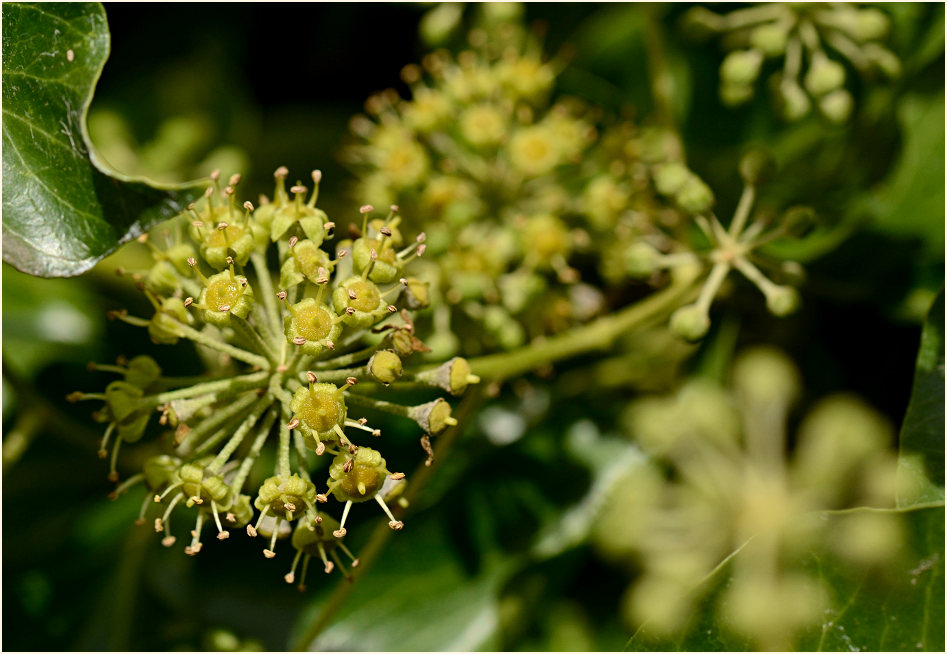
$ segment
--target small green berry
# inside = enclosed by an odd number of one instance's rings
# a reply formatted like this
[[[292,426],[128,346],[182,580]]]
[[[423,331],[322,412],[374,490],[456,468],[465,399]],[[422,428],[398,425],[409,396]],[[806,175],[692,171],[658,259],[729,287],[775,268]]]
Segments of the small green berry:
[[[853,99],[850,93],[844,89],[838,89],[826,95],[819,100],[819,109],[831,122],[839,124],[845,122],[851,114],[853,107]]]
[[[785,51],[787,42],[788,31],[782,24],[774,23],[768,23],[753,29],[750,35],[750,42],[751,46],[760,51],[767,57],[776,57]]]
[[[641,279],[648,278],[658,270],[661,255],[659,251],[647,243],[638,241],[626,249],[624,255],[624,265],[625,271],[630,277]]]
[[[841,87],[845,80],[845,68],[840,63],[828,58],[823,52],[817,52],[813,57],[805,77],[804,83],[806,88],[813,96],[821,97]]]
[[[675,200],[682,209],[692,214],[701,214],[710,210],[713,206],[715,201],[713,193],[709,186],[693,174],[680,190],[675,195]]]

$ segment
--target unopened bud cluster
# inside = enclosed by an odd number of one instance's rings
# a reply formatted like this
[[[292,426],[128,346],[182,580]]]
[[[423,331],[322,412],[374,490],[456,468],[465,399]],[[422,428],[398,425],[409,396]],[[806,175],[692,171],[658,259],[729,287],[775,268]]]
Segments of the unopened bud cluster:
[[[115,487],[113,498],[139,484],[146,488],[139,518],[141,525],[154,505],[154,526],[167,547],[177,542],[170,521],[189,513],[193,526],[185,553],[200,553],[205,522],[211,524],[222,541],[236,528],[265,539],[264,556],[274,558],[279,540],[286,538],[297,552],[285,580],[303,587],[310,558],[317,557],[328,574],[335,566],[346,572],[340,553],[358,562],[342,541],[352,506],[369,501],[378,505],[395,531],[404,527],[388,503],[402,493],[405,474],[392,471],[376,446],[383,432],[361,415],[361,411],[392,414],[416,422],[430,458],[430,439],[456,423],[449,403],[441,397],[414,406],[380,396],[395,394],[402,381],[459,396],[477,380],[464,359],[454,358],[436,369],[420,371],[411,367],[413,353],[428,349],[415,334],[413,312],[426,308],[430,301],[426,284],[410,275],[411,262],[425,252],[424,233],[408,241],[398,229],[401,219],[396,206],[378,215],[368,204],[360,209],[361,229],[356,239],[338,243],[332,254],[323,247],[333,236],[335,224],[316,204],[322,173],[312,172],[312,190],[298,182],[287,190],[287,169],[276,170],[274,198],[261,197],[259,206],[236,200],[237,174],[223,188],[216,172],[202,200],[188,207],[186,214],[140,240],[151,248],[154,262],[146,271],[128,272],[155,310],[149,319],[114,310],[110,316],[146,329],[154,343],[175,344],[181,339],[192,340],[211,373],[192,378],[165,377],[155,360],[143,355],[114,365],[92,364],[92,368],[121,376],[100,393],[72,393],[68,399],[103,401],[94,417],[106,425],[99,455],[110,458],[109,480],[118,483],[118,456],[121,445],[156,437],[162,453],[148,459],[141,470]],[[275,446],[275,467],[262,483],[252,488],[247,484],[260,453]],[[279,261],[276,275],[269,270],[269,260]],[[330,497],[340,504],[338,511],[329,508]]]
[[[787,419],[802,390],[799,374],[789,358],[774,349],[761,347],[744,352],[734,363],[731,383],[725,388],[704,380],[689,382],[672,396],[643,398],[629,406],[624,420],[630,437],[649,455],[648,462],[631,469],[612,492],[597,522],[592,541],[605,555],[618,561],[633,559],[642,571],[629,588],[626,605],[628,621],[665,635],[682,633],[695,605],[708,590],[707,584],[693,586],[735,551],[714,607],[723,627],[762,650],[793,650],[801,633],[824,620],[828,596],[821,577],[803,564],[812,551],[829,553],[846,569],[863,570],[883,565],[902,547],[902,526],[896,514],[879,510],[847,511],[831,516],[825,512],[859,506],[892,507],[895,496],[896,455],[890,448],[891,427],[881,415],[850,394],[824,398],[805,415],[792,442],[787,436]]]
[[[813,102],[823,116],[839,124],[847,120],[853,108],[853,96],[845,87],[847,73],[845,61],[863,75],[879,73],[891,78],[900,75],[901,64],[897,57],[880,43],[886,37],[890,27],[890,20],[883,11],[875,7],[861,8],[845,3],[772,3],[739,10],[721,15],[702,7],[693,8],[685,17],[686,26],[696,34],[720,34],[732,49],[720,66],[720,96],[724,103],[736,106],[753,98],[755,84],[762,75],[767,59],[782,59],[781,70],[773,73],[770,80],[784,118],[790,121],[799,120],[810,113]]]
[[[534,337],[560,331],[607,311],[604,294],[582,281],[586,268],[596,268],[609,284],[630,280],[622,262],[623,252],[662,225],[684,226],[689,215],[709,210],[714,201],[710,188],[684,166],[680,141],[669,131],[656,128],[641,129],[629,122],[604,121],[600,111],[575,98],[556,97],[555,82],[564,62],[544,58],[539,41],[518,24],[495,22],[469,32],[469,47],[455,57],[440,49],[402,70],[403,81],[412,89],[408,100],[389,89],[368,99],[365,113],[350,122],[356,141],[345,150],[345,158],[359,177],[356,194],[379,204],[397,203],[412,215],[423,215],[430,248],[440,266],[427,272],[431,295],[447,300],[435,313],[431,347],[443,354],[513,348]],[[661,166],[673,162],[686,173],[672,191],[663,192],[654,179]]]

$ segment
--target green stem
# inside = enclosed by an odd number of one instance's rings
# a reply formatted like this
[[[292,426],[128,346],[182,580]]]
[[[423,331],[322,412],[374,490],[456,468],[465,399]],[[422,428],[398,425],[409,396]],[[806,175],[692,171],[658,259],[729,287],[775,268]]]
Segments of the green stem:
[[[729,231],[729,235],[734,239],[738,238],[742,231],[750,214],[751,209],[755,198],[755,187],[747,183],[743,190],[732,220]]]
[[[409,417],[410,407],[373,398],[349,393],[346,396],[346,403],[356,406],[368,407],[377,410],[394,415],[405,417]]]
[[[266,371],[263,371],[242,376],[232,377],[221,380],[198,384],[181,389],[160,393],[156,395],[143,398],[143,400],[157,405],[175,400],[190,398],[225,391],[236,392],[261,388],[267,385],[269,375]]]
[[[228,421],[238,416],[252,405],[257,399],[256,394],[250,393],[235,401],[224,409],[214,413],[189,432],[179,446],[178,451],[185,456],[191,452],[191,448],[202,438],[210,435]],[[222,431],[222,435],[226,436],[226,431]]]
[[[243,485],[256,459],[259,455],[268,437],[273,424],[278,416],[278,411],[274,408],[263,422],[247,456],[243,460],[237,473],[231,481],[231,488],[238,494],[241,492]]]
[[[318,362],[313,365],[314,370],[329,368],[336,368],[340,366],[350,365],[369,358],[377,349],[378,345],[373,345],[363,349],[344,355],[323,361]]]
[[[219,453],[212,463],[206,469],[215,475],[223,467],[251,429],[256,425],[260,417],[273,402],[269,397],[264,396],[252,407],[249,414],[240,425],[226,445]],[[194,454],[195,458],[210,450],[216,444],[209,441],[199,448]]]
[[[257,275],[261,289],[262,300],[269,320],[269,330],[275,339],[282,333],[282,325],[280,317],[280,312],[276,300],[276,289],[273,284],[268,265],[263,254],[258,252],[251,253],[251,260]]]
[[[177,330],[181,336],[189,339],[197,343],[226,354],[234,359],[239,360],[265,370],[269,368],[270,364],[266,358],[217,340],[178,321],[174,321]]]
[[[270,349],[258,331],[244,319],[235,315],[231,315],[231,325],[236,333],[253,349],[258,353],[266,357],[269,361],[271,366],[275,367],[276,361]]]
[[[677,307],[689,300],[695,291],[694,285],[701,271],[697,267],[676,268],[672,283],[664,289],[619,311],[588,324],[510,352],[484,356],[469,360],[473,373],[485,380],[497,381],[524,373],[540,366],[596,350],[606,349],[621,335],[664,319]]]

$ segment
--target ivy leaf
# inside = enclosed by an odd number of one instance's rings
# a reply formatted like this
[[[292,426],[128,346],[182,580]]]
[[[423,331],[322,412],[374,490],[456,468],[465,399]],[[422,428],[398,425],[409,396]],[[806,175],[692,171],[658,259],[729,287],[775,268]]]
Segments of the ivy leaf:
[[[3,178],[3,258],[24,273],[47,277],[80,275],[122,243],[136,237],[151,226],[175,215],[200,193],[194,184],[161,187],[109,171],[91,149],[85,121],[95,85],[109,54],[110,40],[104,8],[98,3],[6,3],[2,6]]]
[[[945,389],[944,292],[942,288],[931,308],[923,329],[911,397],[900,437],[899,477],[902,482],[898,500],[899,506],[903,506],[944,500],[945,413],[944,404]]]
[[[799,651],[942,651],[944,646],[944,510],[942,505],[901,510],[857,509],[824,514],[830,522],[849,516],[877,511],[898,514],[904,522],[906,543],[897,557],[887,563],[883,571],[871,571],[848,566],[837,558],[826,560],[827,553],[813,550],[803,563],[804,570],[815,575],[829,590],[831,600],[822,620],[799,635],[794,648]],[[720,596],[729,584],[735,564],[747,551],[741,548],[733,553],[694,590],[702,595],[686,626],[672,638],[662,637],[652,632],[647,623],[641,626],[628,642],[626,650],[639,651],[745,651],[754,649],[753,643],[726,630],[721,624]]]

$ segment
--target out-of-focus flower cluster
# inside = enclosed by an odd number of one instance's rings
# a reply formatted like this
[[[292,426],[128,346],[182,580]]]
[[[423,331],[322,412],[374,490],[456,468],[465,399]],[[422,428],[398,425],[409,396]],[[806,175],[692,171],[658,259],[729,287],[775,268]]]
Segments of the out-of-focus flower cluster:
[[[422,445],[431,456],[430,439],[456,423],[449,403],[440,397],[418,405],[402,404],[397,395],[398,386],[427,387],[458,396],[477,380],[464,359],[455,358],[434,369],[421,370],[410,367],[412,354],[427,349],[415,334],[412,312],[429,306],[426,284],[409,275],[408,265],[425,251],[423,232],[407,242],[398,228],[401,218],[394,206],[384,218],[372,218],[373,206],[363,206],[361,232],[354,241],[342,241],[332,255],[321,246],[332,237],[335,225],[316,204],[322,173],[313,171],[311,191],[298,182],[286,191],[287,169],[278,169],[273,200],[261,196],[260,206],[236,201],[237,174],[222,188],[216,172],[203,198],[179,218],[140,240],[151,246],[154,262],[147,270],[120,272],[133,278],[155,309],[148,320],[115,310],[110,316],[147,329],[154,343],[175,344],[182,338],[193,341],[209,373],[191,378],[167,377],[152,358],[143,355],[115,364],[92,364],[92,368],[122,376],[99,393],[73,393],[69,399],[103,401],[94,417],[106,425],[99,455],[111,458],[109,479],[117,483],[119,447],[158,433],[161,453],[147,459],[141,471],[117,485],[113,497],[138,485],[147,487],[138,522],[144,524],[150,505],[160,505],[153,524],[167,547],[176,543],[170,520],[188,513],[194,522],[186,554],[201,552],[204,522],[213,523],[219,540],[226,540],[234,527],[269,540],[263,555],[273,559],[279,539],[289,539],[296,553],[286,580],[293,584],[302,561],[301,588],[310,559],[317,556],[327,573],[336,566],[345,571],[339,552],[358,562],[342,541],[351,507],[368,500],[378,504],[396,531],[404,526],[388,505],[403,492],[404,473],[391,473],[380,451],[357,440],[380,443],[381,430],[359,415],[363,409],[412,419],[424,433]],[[276,457],[272,475],[252,488],[247,483],[260,454],[275,441]],[[331,497],[341,504],[338,518],[324,506]],[[270,274],[270,260],[278,262],[278,275]]]
[[[730,51],[720,66],[720,97],[727,105],[738,105],[748,101],[754,96],[754,85],[763,71],[767,59],[782,59],[782,69],[772,74],[769,81],[783,117],[792,122],[809,115],[813,102],[826,118],[835,123],[845,122],[851,114],[854,102],[851,92],[845,88],[847,62],[862,75],[879,73],[892,78],[900,75],[901,65],[897,57],[881,43],[890,30],[890,20],[882,10],[874,7],[862,8],[846,3],[771,3],[738,10],[722,15],[702,7],[696,7],[685,15],[686,26],[695,33],[721,35],[725,48]]]
[[[575,98],[557,97],[554,84],[563,62],[544,58],[539,41],[519,24],[486,19],[468,35],[470,48],[453,57],[445,51],[432,52],[418,65],[405,66],[402,76],[412,91],[408,100],[389,89],[366,101],[366,113],[350,122],[356,141],[345,150],[345,158],[358,175],[357,196],[379,204],[397,203],[410,215],[424,215],[430,251],[438,257],[439,269],[430,275],[432,295],[442,295],[447,303],[437,310],[431,347],[442,352],[512,348],[533,337],[562,330],[608,309],[599,278],[612,285],[628,281],[636,272],[627,260],[628,248],[646,238],[666,244],[665,232],[687,229],[689,215],[706,211],[714,204],[711,189],[684,166],[680,143],[670,131],[614,121],[604,128],[600,111]],[[684,174],[672,191],[663,194],[653,179],[662,166],[672,162]]]
[[[902,543],[902,527],[892,512],[865,510],[840,514],[827,521],[825,511],[857,506],[892,507],[895,495],[896,456],[891,450],[891,427],[878,413],[851,395],[837,395],[822,400],[805,415],[790,446],[787,440],[787,418],[801,391],[798,371],[784,355],[765,347],[744,352],[735,363],[729,389],[704,381],[691,381],[673,396],[644,398],[630,405],[625,420],[629,433],[650,458],[632,470],[625,483],[616,485],[595,528],[593,542],[606,556],[641,571],[625,595],[628,621],[666,635],[681,629],[705,588],[694,587],[734,550],[729,580],[717,598],[716,612],[726,628],[763,649],[791,649],[799,632],[823,617],[828,589],[801,563],[812,548],[832,553],[846,566],[875,566],[891,560]]]

